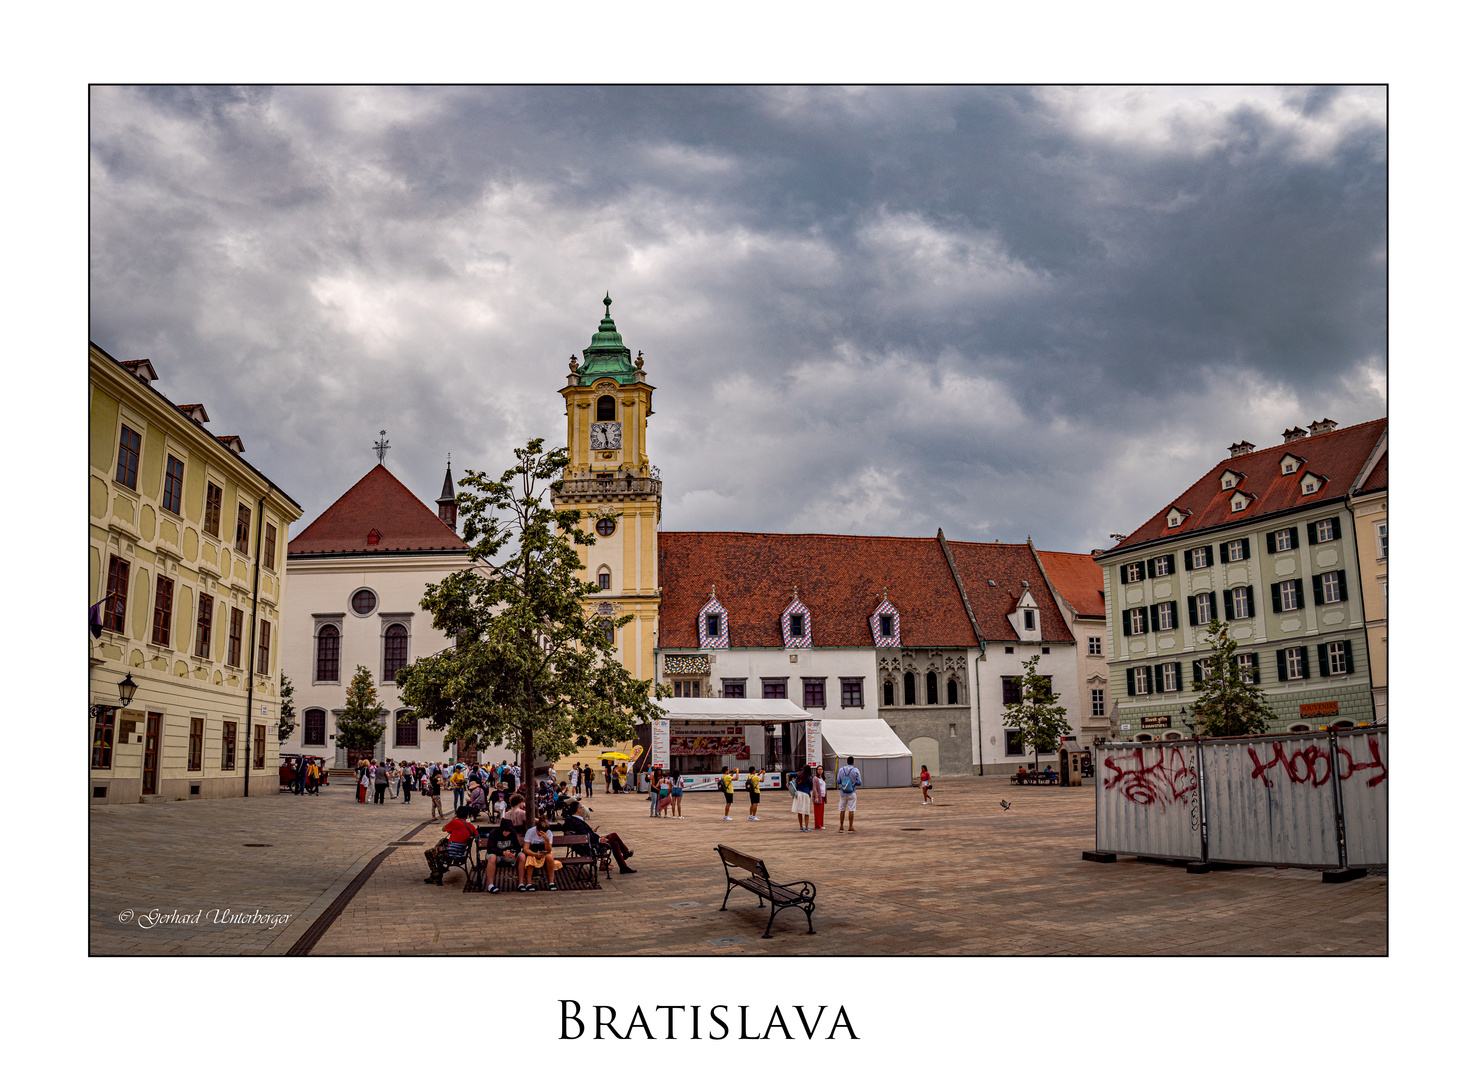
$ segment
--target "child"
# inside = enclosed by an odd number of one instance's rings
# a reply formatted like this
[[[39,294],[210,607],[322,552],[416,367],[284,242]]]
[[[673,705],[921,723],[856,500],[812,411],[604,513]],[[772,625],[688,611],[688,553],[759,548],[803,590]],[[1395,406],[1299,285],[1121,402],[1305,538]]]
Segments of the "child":
[[[459,858],[467,854],[471,843],[477,835],[477,830],[468,820],[468,811],[463,807],[456,810],[454,817],[448,819],[442,830],[448,835],[433,848],[423,853],[432,873],[423,881],[443,886],[444,862],[445,857]]]
[[[549,825],[537,820],[527,831],[525,837],[527,848],[524,858],[522,873],[526,882],[519,885],[519,891],[537,891],[529,879],[536,868],[545,866],[548,880],[548,891],[558,891],[554,880],[555,870],[561,868],[562,864],[553,857],[551,845],[551,831]]]

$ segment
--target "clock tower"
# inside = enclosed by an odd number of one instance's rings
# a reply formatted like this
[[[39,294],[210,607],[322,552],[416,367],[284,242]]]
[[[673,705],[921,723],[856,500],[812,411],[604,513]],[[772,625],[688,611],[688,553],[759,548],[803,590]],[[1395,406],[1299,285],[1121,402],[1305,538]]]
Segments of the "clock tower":
[[[577,509],[583,514],[583,529],[595,535],[595,546],[579,549],[587,578],[603,589],[590,600],[593,609],[616,618],[631,614],[634,620],[614,632],[621,662],[636,678],[653,678],[659,599],[657,576],[657,528],[661,512],[660,482],[646,452],[646,429],[653,389],[644,375],[642,352],[634,362],[611,317],[611,297],[604,296],[605,313],[580,362],[573,356],[566,385],[560,391],[566,403],[567,443],[571,456],[561,491],[554,496],[554,507]]]

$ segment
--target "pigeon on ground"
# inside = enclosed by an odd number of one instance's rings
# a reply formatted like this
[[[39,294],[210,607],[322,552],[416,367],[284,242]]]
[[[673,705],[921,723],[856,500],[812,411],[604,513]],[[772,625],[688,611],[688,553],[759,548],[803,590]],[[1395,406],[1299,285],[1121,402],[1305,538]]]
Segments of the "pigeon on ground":
[[[1011,808],[1011,804],[1005,800],[1000,800],[1000,805],[1004,811],[1006,811]]]

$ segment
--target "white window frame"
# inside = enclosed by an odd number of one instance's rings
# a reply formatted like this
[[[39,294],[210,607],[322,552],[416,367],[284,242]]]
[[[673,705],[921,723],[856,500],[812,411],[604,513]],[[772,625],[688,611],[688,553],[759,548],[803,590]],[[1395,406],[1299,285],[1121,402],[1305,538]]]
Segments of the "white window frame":
[[[1150,693],[1147,671],[1144,666],[1139,666],[1134,669],[1134,678],[1135,694],[1138,696],[1144,696]]]
[[[1096,717],[1105,717],[1105,711],[1104,690],[1101,688],[1091,688],[1091,716]]]
[[[1295,681],[1303,679],[1301,668],[1302,655],[1300,647],[1291,647],[1283,651],[1283,662],[1286,667],[1287,681]]]
[[[1242,561],[1243,540],[1233,540],[1227,542],[1227,552],[1228,562]]]
[[[1144,634],[1148,631],[1144,624],[1145,616],[1145,611],[1140,607],[1130,609],[1130,617],[1131,637],[1140,634]],[[1139,626],[1136,626],[1138,620]]]
[[[1386,560],[1388,556],[1388,524],[1385,520],[1384,522],[1375,523],[1375,536],[1377,547],[1377,555],[1378,559]]]
[[[1137,561],[1126,565],[1126,577],[1127,583],[1133,584],[1144,580],[1144,563]]]
[[[1282,613],[1299,610],[1297,604],[1297,583],[1295,579],[1279,583],[1279,595]]]
[[[1237,659],[1237,665],[1238,671],[1243,682],[1249,685],[1253,684],[1252,672],[1254,667],[1254,663],[1252,654],[1238,654]]]
[[[1294,531],[1291,529],[1280,529],[1275,531],[1275,545],[1277,553],[1294,550],[1294,546],[1292,542],[1294,537]]]
[[[1174,629],[1174,602],[1167,601],[1156,604],[1156,616],[1157,630],[1165,631]]]
[[[1346,659],[1346,651],[1343,646],[1342,642],[1331,642],[1323,646],[1327,651],[1328,667],[1329,675],[1340,676],[1349,674]]]
[[[1194,663],[1193,675],[1197,669],[1202,683],[1210,679],[1214,671],[1215,660],[1211,657],[1195,660]]]
[[[1094,656],[1098,656],[1102,655],[1102,636],[1090,636],[1088,639],[1088,655]]]
[[[1196,594],[1196,625],[1201,626],[1207,625],[1211,621],[1214,612],[1213,593],[1207,593]]]
[[[1323,573],[1321,580],[1323,591],[1323,604],[1339,603],[1341,599],[1341,594],[1339,576],[1336,571],[1330,571]]]
[[[1162,664],[1162,681],[1165,693],[1175,693],[1175,685],[1178,681],[1178,664],[1175,662],[1167,662]]]
[[[1154,558],[1155,577],[1160,577],[1169,576],[1172,572],[1172,559],[1170,555],[1162,555]]]
[[[1208,568],[1206,549],[1205,547],[1201,547],[1192,550],[1192,569],[1198,569]]]
[[[1242,619],[1252,617],[1251,604],[1251,593],[1249,588],[1245,586],[1238,586],[1232,589],[1233,618]]]
[[[1331,542],[1334,538],[1334,519],[1328,518],[1317,522],[1315,528],[1318,543]]]

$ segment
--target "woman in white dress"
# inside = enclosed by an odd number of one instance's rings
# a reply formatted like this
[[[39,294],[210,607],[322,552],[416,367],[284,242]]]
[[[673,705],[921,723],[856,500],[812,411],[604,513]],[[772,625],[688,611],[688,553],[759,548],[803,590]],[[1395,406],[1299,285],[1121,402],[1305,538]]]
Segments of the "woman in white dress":
[[[792,809],[797,816],[801,832],[810,831],[813,809],[811,794],[812,790],[812,770],[808,765],[803,767],[795,776]]]

